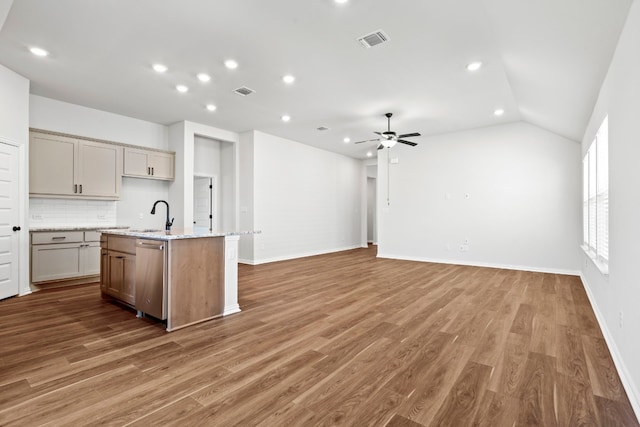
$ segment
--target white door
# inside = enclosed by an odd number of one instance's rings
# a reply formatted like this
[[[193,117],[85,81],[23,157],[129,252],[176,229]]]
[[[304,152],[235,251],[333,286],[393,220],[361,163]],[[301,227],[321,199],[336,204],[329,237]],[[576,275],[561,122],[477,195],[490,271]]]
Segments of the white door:
[[[209,177],[194,177],[194,228],[205,228],[209,230],[213,230],[213,214],[212,205],[213,183],[213,179]]]
[[[19,279],[18,275],[19,269],[18,263],[19,233],[23,232],[19,226],[18,162],[18,148],[0,142],[0,299],[19,294]]]

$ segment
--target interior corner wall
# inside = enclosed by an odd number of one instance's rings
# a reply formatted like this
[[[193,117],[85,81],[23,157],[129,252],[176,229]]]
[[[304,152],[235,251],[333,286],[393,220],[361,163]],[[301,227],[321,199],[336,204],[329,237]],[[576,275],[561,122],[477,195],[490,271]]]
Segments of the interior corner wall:
[[[254,171],[254,132],[251,131],[240,134],[239,145],[239,167],[240,171],[239,180],[239,230],[254,230]],[[254,263],[254,235],[241,235],[239,241],[239,261],[245,263],[250,264]]]
[[[0,141],[18,147],[19,163],[19,177],[18,188],[20,224],[16,224],[22,228],[23,232],[19,234],[19,259],[18,263],[19,277],[19,294],[24,295],[30,293],[30,260],[29,256],[30,244],[28,226],[29,222],[28,203],[29,166],[28,159],[29,140],[28,136],[29,120],[29,91],[30,81],[0,64],[0,125]]]
[[[262,232],[256,235],[254,241],[254,263],[260,263],[301,257],[361,247],[361,218],[362,190],[365,179],[362,161],[256,131],[253,136],[254,154],[253,182],[254,206],[254,227]]]
[[[378,166],[378,256],[382,257],[575,274],[579,273],[581,224],[581,170],[580,147],[578,143],[523,122],[509,124],[424,138],[417,147],[397,146],[389,150],[380,150]],[[393,163],[388,166],[387,153]],[[390,173],[387,183],[387,165]]]
[[[640,299],[640,287],[638,283],[638,261],[640,257],[640,249],[637,243],[640,239],[640,193],[637,188],[640,181],[640,169],[637,164],[640,157],[640,83],[640,5],[637,1],[632,4],[607,75],[602,85],[598,99],[582,142],[582,153],[586,152],[605,116],[609,116],[609,276],[603,275],[587,255],[582,255],[582,279],[636,415],[640,417],[640,344],[637,334],[640,329],[640,311],[637,306]]]

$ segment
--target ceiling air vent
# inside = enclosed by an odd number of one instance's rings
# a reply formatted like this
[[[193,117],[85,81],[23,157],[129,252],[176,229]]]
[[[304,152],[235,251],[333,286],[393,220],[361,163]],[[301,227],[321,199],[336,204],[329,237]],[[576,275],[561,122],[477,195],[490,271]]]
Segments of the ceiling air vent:
[[[255,92],[255,91],[247,87],[241,87],[234,90],[235,93],[242,96],[246,96],[251,94]]]
[[[379,30],[363,36],[357,39],[365,48],[370,48],[383,43],[387,42],[390,38],[381,30]]]
[[[324,126],[321,126],[316,129],[319,131],[324,131],[329,130],[329,128]]]

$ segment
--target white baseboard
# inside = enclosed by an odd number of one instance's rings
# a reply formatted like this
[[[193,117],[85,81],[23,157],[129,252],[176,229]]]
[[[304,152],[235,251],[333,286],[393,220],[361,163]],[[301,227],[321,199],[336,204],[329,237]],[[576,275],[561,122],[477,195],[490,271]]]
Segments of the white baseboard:
[[[578,270],[558,269],[552,268],[536,267],[528,266],[505,264],[460,260],[452,260],[432,258],[416,257],[409,257],[400,255],[388,254],[378,252],[377,258],[381,258],[396,259],[400,260],[424,262],[460,265],[480,267],[525,271],[557,274],[579,276],[581,272]]]
[[[234,305],[229,307],[225,307],[222,316],[225,316],[237,313],[241,311],[241,310],[238,304],[236,304]]]
[[[359,244],[354,246],[342,247],[338,248],[328,249],[320,251],[308,252],[304,253],[287,255],[279,257],[268,258],[264,259],[250,260],[242,259],[244,260],[238,260],[238,262],[251,265],[257,265],[269,263],[274,262],[283,261],[302,258],[332,253],[345,251],[354,249],[358,249],[362,248]]]
[[[584,275],[580,274],[581,280],[605,340],[608,347],[622,383],[637,418],[640,419],[640,393],[634,383],[622,358],[611,333],[598,306],[595,298],[591,291],[590,286]]]

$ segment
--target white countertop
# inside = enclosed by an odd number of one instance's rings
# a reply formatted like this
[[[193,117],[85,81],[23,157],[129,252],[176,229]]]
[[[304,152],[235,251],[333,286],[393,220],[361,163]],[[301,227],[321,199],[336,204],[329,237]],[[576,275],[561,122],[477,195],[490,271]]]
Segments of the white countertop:
[[[195,231],[192,229],[173,229],[169,232],[161,230],[112,229],[99,229],[103,233],[135,237],[157,240],[170,240],[196,238],[205,238],[216,237],[235,236],[255,234],[259,234],[260,231]]]

